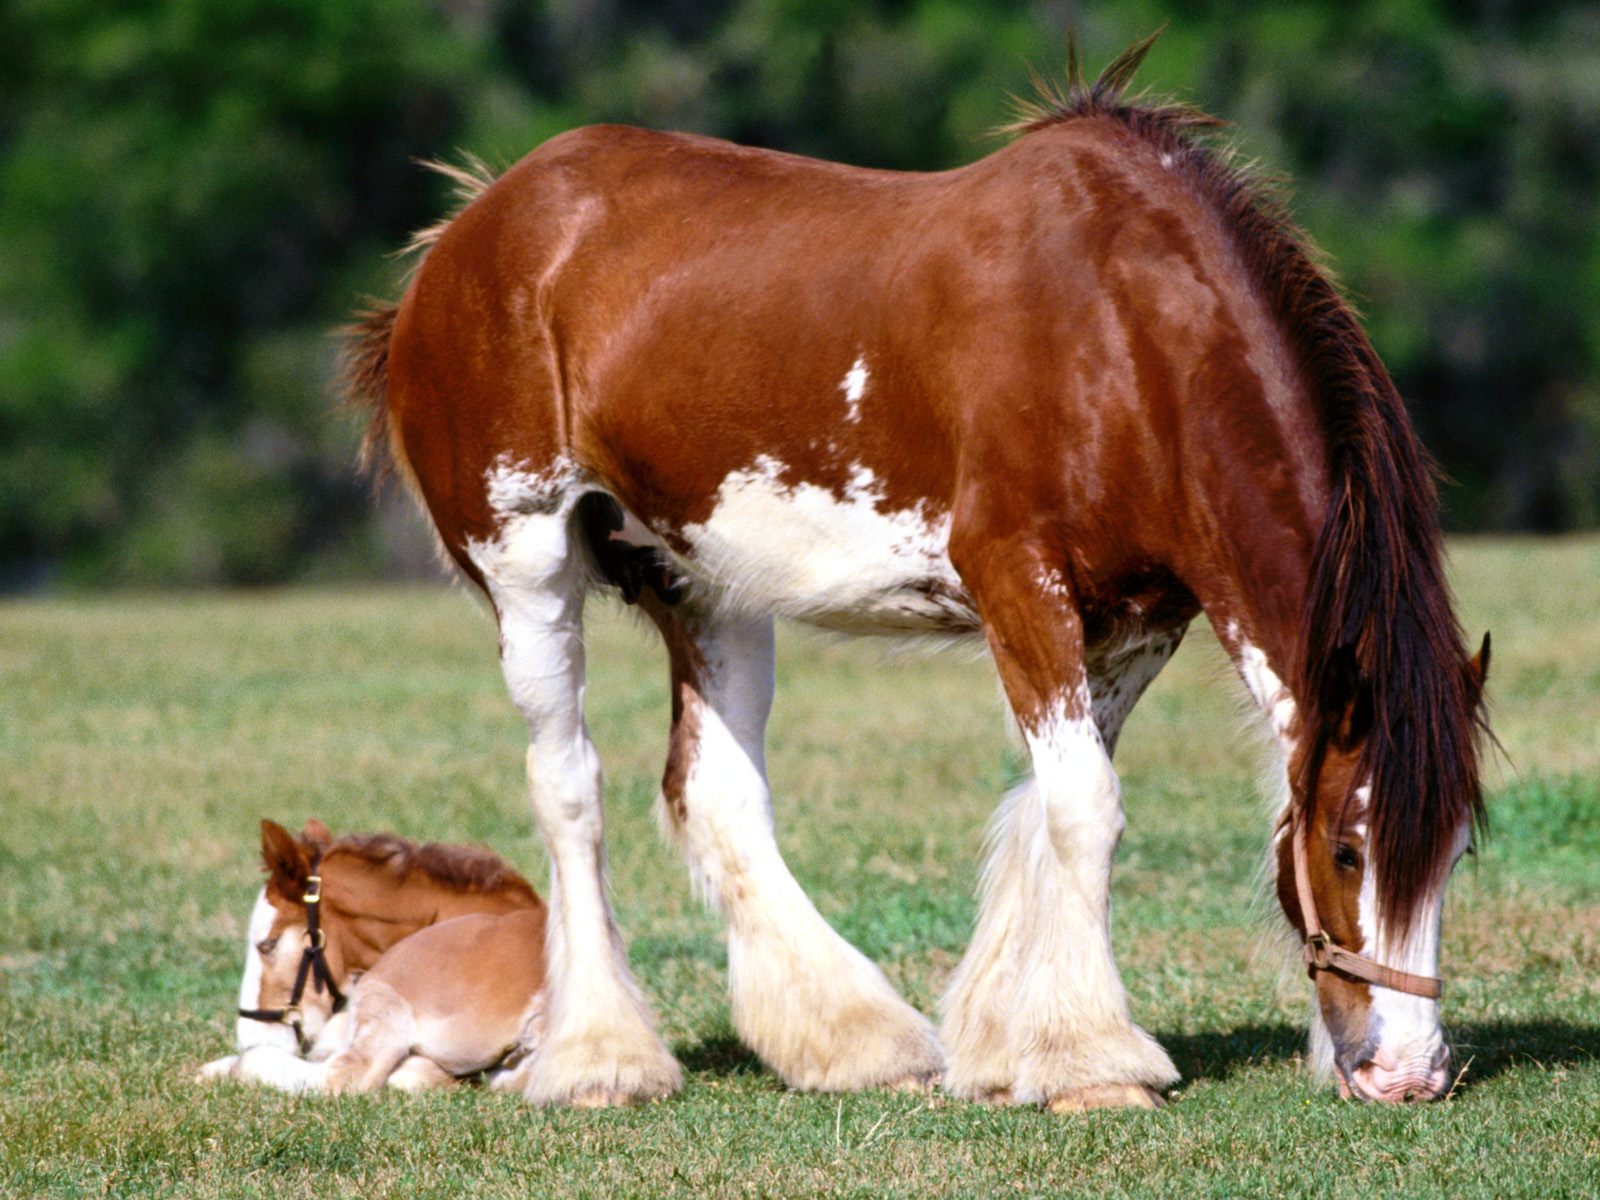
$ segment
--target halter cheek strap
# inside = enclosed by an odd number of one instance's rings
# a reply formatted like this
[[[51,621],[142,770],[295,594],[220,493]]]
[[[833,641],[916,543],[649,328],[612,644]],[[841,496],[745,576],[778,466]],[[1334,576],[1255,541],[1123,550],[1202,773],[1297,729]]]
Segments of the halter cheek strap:
[[[1304,955],[1308,976],[1314,980],[1317,972],[1326,970],[1372,984],[1430,999],[1438,999],[1442,992],[1442,981],[1438,978],[1412,974],[1388,966],[1337,945],[1323,929],[1316,909],[1310,878],[1307,843],[1309,834],[1305,821],[1297,814],[1290,829],[1296,889],[1305,930]]]
[[[332,998],[335,1013],[343,1009],[346,1000],[334,981],[325,958],[326,933],[320,926],[321,878],[314,863],[303,898],[307,916],[303,950],[289,1002],[285,1007],[277,1009],[238,1009],[241,1018],[292,1026],[298,1042],[304,1043],[301,1002],[308,979],[313,980],[319,993],[325,989]]]

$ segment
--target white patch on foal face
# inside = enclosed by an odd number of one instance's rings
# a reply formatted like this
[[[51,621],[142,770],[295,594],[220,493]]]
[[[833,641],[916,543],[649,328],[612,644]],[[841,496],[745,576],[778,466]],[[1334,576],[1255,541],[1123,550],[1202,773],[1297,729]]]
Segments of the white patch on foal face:
[[[239,1009],[253,1010],[262,1007],[262,988],[270,968],[257,946],[270,936],[277,914],[263,887],[258,895],[249,920],[244,972],[239,995]],[[294,1034],[289,1026],[239,1017],[236,1023],[236,1045],[241,1052],[259,1046],[268,1045],[297,1050]]]
[[[705,579],[721,607],[740,613],[781,615],[849,631],[943,631],[976,629],[976,615],[948,556],[950,515],[930,513],[923,504],[911,509],[884,510],[885,491],[869,468],[855,464],[841,496],[814,483],[784,484],[784,463],[763,455],[750,468],[730,473],[722,482],[707,521],[683,527],[694,572]]]
[[[852,423],[858,422],[860,418],[860,403],[865,393],[869,377],[869,372],[864,355],[857,358],[839,385],[839,390],[844,394],[847,407],[847,420]]]

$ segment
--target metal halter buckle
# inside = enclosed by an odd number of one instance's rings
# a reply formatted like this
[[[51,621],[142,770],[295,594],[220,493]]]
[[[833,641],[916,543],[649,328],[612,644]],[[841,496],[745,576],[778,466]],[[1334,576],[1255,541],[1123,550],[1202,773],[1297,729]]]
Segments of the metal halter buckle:
[[[1326,933],[1320,931],[1305,938],[1305,960],[1309,966],[1321,970],[1331,969],[1330,941]]]

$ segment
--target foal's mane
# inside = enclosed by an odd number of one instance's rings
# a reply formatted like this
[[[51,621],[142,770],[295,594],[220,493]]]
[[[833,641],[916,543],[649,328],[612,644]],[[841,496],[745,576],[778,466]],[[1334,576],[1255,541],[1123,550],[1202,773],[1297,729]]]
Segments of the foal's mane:
[[[322,856],[323,862],[339,854],[348,854],[370,865],[384,869],[400,882],[419,875],[442,888],[463,893],[488,893],[504,891],[532,891],[531,885],[499,856],[487,850],[457,845],[434,843],[420,844],[393,834],[345,834],[329,844]]]
[[[1308,239],[1291,221],[1283,188],[1254,177],[1203,135],[1224,123],[1194,107],[1123,97],[1128,82],[1155,40],[1154,35],[1124,50],[1092,84],[1085,84],[1074,43],[1069,40],[1068,75],[1064,88],[1035,76],[1038,99],[1017,102],[1016,118],[1004,131],[1021,134],[1082,119],[1113,119],[1157,151],[1218,216],[1297,360],[1325,440],[1330,472],[1327,511],[1312,559],[1294,676],[1309,751],[1295,791],[1302,806],[1315,806],[1319,773],[1329,749],[1361,747],[1356,782],[1371,781],[1368,860],[1376,868],[1380,910],[1389,928],[1405,935],[1419,903],[1450,867],[1454,833],[1464,818],[1481,828],[1485,821],[1478,767],[1479,702],[1445,581],[1433,465],[1416,438],[1396,387]]]

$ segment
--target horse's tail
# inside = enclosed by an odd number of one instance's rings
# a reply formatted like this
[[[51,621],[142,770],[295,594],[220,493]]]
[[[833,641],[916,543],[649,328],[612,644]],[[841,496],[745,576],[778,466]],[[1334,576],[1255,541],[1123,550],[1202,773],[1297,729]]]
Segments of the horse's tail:
[[[375,478],[380,480],[396,469],[411,484],[411,476],[402,449],[394,435],[387,400],[387,370],[390,345],[400,304],[371,300],[352,322],[339,331],[344,340],[338,387],[346,406],[366,413],[366,429],[361,443],[360,464]],[[458,214],[493,184],[497,174],[476,156],[464,154],[459,165],[436,160],[423,161],[420,165],[450,180],[455,205],[446,216],[413,234],[401,254],[414,257],[413,272]]]
[[[344,405],[365,414],[366,425],[361,444],[360,462],[364,470],[381,480],[394,468],[398,457],[392,444],[387,399],[387,372],[390,342],[399,308],[398,303],[373,303],[357,314],[355,320],[340,331],[344,339],[339,385]]]

